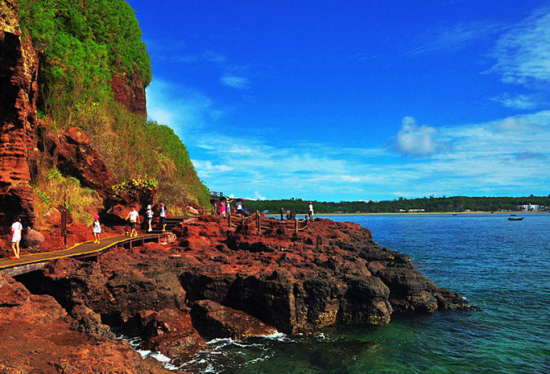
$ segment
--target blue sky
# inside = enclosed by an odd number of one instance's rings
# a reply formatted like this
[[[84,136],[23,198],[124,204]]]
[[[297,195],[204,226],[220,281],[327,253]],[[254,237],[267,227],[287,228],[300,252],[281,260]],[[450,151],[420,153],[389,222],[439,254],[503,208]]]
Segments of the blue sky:
[[[458,0],[426,1],[325,0],[307,1],[228,1],[130,0],[141,26],[152,62],[153,81],[147,90],[149,119],[172,127],[185,144],[200,177],[212,191],[253,199],[301,198],[328,201],[410,198],[434,195],[502,196],[549,195],[550,187],[549,159],[550,155],[550,1],[523,0],[475,1]]]

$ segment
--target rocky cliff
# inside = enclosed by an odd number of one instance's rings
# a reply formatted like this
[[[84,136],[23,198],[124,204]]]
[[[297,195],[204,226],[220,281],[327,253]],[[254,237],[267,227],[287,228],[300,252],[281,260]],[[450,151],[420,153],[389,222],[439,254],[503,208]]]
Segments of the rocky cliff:
[[[0,196],[2,208],[0,212],[0,230],[4,231],[12,224],[14,216],[21,215],[24,225],[29,225],[33,223],[35,218],[33,206],[33,192],[29,183],[31,179],[31,172],[36,160],[35,129],[37,121],[36,110],[38,62],[38,56],[33,48],[30,38],[22,39],[19,27],[17,2],[13,0],[8,0],[0,2],[0,155]]]
[[[65,259],[53,262],[43,270],[19,278],[33,293],[52,295],[68,312],[82,306],[96,314],[103,323],[121,328],[129,335],[140,335],[144,340],[143,347],[159,350],[168,356],[181,361],[187,360],[196,352],[206,348],[205,340],[220,337],[244,338],[270,334],[276,330],[290,334],[313,331],[335,324],[359,324],[382,325],[389,323],[393,313],[432,313],[438,310],[470,309],[474,307],[457,293],[439,288],[413,268],[408,256],[379,246],[372,241],[371,232],[355,224],[316,219],[304,230],[297,233],[275,220],[268,220],[263,224],[271,227],[259,236],[254,225],[245,223],[232,228],[211,215],[185,224],[176,229],[179,238],[173,245],[149,244],[129,250],[123,249],[113,250],[103,256],[99,263]]]

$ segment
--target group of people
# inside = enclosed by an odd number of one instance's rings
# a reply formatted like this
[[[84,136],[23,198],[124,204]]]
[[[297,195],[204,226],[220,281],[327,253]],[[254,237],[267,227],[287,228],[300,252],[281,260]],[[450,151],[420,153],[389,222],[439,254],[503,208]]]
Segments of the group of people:
[[[226,218],[226,214],[231,214],[231,200],[223,196],[220,203],[219,211],[219,215]],[[249,212],[243,208],[243,199],[236,199],[236,214],[247,216]],[[306,218],[309,217],[309,220],[312,220],[314,215],[314,210],[312,201],[309,201],[308,212]],[[287,211],[287,219],[295,218],[295,214],[291,211]],[[263,217],[267,211],[263,211]],[[214,203],[215,207],[218,206]]]
[[[309,220],[313,220],[314,211],[313,207],[313,203],[310,201],[307,203],[309,204],[308,209],[308,213],[305,217],[306,222],[307,221],[309,217]],[[286,219],[294,219],[296,218],[296,214],[293,212],[289,210],[287,210],[286,213]]]
[[[138,236],[136,224],[140,224],[140,216],[135,206],[131,206],[131,211],[127,214],[126,219],[129,222],[131,230],[129,236],[133,237]],[[99,215],[95,215],[94,220],[92,225],[92,229],[94,237],[94,243],[100,243],[101,225],[99,219]],[[166,226],[166,217],[167,209],[162,200],[159,204],[159,221],[162,226],[162,230],[164,233]],[[152,208],[152,205],[148,204],[147,208],[145,213],[148,225],[148,232],[153,232],[152,223],[154,215]]]
[[[136,224],[140,224],[140,218],[139,213],[133,205],[131,209],[126,218],[127,221],[129,221],[131,229],[130,234],[131,237],[138,236],[136,228]],[[159,222],[162,227],[162,232],[165,232],[166,224],[166,217],[167,209],[162,200],[159,204]],[[152,209],[152,205],[148,205],[145,213],[148,225],[148,232],[152,232],[152,223],[154,214]]]
[[[219,213],[222,217],[226,217],[227,214],[231,214],[232,212],[231,204],[232,200],[226,197],[222,197],[220,204]],[[248,216],[248,212],[247,210],[243,208],[243,199],[239,198],[240,199],[236,199],[235,208],[235,213],[240,215],[247,216]]]
[[[20,259],[20,243],[22,236],[23,227],[20,217],[16,217],[14,222],[11,227],[12,241],[11,247],[14,255],[13,259],[17,260]],[[135,225],[140,223],[140,218],[139,213],[133,205],[130,211],[126,217],[126,220],[129,221],[131,229],[130,236],[134,237],[138,235]],[[92,229],[95,244],[100,244],[102,229],[102,225],[100,221],[100,216],[96,214],[93,218]],[[167,209],[162,200],[159,204],[159,221],[162,227],[162,231],[164,232],[166,228],[166,217]],[[152,224],[154,214],[151,205],[148,205],[145,213],[148,225],[148,232],[153,231]]]
[[[11,225],[12,241],[12,248],[14,255],[13,259],[20,259],[20,244],[23,228],[20,217],[16,217],[15,222]],[[132,237],[138,236],[136,228],[136,224],[140,224],[140,216],[135,206],[132,206],[130,211],[125,219],[129,222],[131,229],[129,235]],[[95,215],[92,225],[92,231],[94,238],[94,243],[99,244],[102,228],[99,215]],[[167,209],[162,200],[159,204],[159,221],[163,232],[165,232],[166,224],[166,217]],[[221,202],[219,213],[224,217],[228,214],[231,214],[231,199],[224,198]],[[145,213],[148,225],[148,232],[152,232],[152,223],[154,215],[152,205],[148,205]],[[242,207],[242,199],[237,199],[236,204],[236,214],[246,215],[249,213]],[[309,220],[312,220],[314,212],[312,203],[310,200],[308,211]],[[287,211],[287,218],[292,218],[295,216],[289,211]]]

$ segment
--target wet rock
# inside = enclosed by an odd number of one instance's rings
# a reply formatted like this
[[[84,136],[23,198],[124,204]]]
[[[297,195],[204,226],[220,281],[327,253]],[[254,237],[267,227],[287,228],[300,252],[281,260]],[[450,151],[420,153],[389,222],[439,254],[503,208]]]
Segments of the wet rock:
[[[195,302],[191,312],[194,325],[204,338],[208,340],[215,338],[231,338],[235,340],[240,340],[257,336],[266,336],[276,333],[276,329],[263,323],[262,321],[243,312],[232,308],[226,307],[210,300],[200,300]]]
[[[192,356],[207,346],[204,340],[193,326],[191,317],[188,313],[175,309],[165,309],[158,312],[147,311],[142,313],[142,324],[144,328],[143,336],[145,341],[142,345],[143,348],[158,351],[169,357],[174,358],[181,362],[189,360]]]
[[[103,321],[110,325],[120,325],[127,321],[140,311],[146,309],[157,310],[184,307],[186,295],[175,274],[160,270],[163,265],[145,261],[138,267],[129,267],[124,262],[125,249],[118,252],[114,251],[104,256],[111,256],[115,253],[122,255],[115,261],[111,262],[109,267],[93,262],[83,262],[72,259],[61,259],[53,262],[39,272],[20,277],[36,293],[47,293],[52,295],[65,307],[70,310],[76,305],[83,304],[90,308],[101,316]],[[147,258],[136,249],[134,253],[138,257]]]

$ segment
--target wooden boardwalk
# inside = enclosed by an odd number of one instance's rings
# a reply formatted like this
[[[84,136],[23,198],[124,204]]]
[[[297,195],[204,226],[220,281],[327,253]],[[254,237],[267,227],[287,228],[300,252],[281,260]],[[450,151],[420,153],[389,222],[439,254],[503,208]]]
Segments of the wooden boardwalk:
[[[37,270],[45,266],[48,261],[68,257],[81,258],[97,256],[111,248],[128,244],[131,248],[134,244],[140,245],[147,241],[155,241],[160,242],[161,238],[164,238],[164,234],[144,234],[136,237],[122,236],[118,236],[102,238],[100,244],[94,243],[93,240],[78,244],[69,248],[56,251],[44,252],[25,255],[21,255],[19,260],[15,260],[10,258],[0,258],[0,273],[15,276]]]

